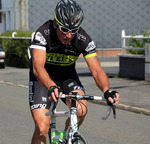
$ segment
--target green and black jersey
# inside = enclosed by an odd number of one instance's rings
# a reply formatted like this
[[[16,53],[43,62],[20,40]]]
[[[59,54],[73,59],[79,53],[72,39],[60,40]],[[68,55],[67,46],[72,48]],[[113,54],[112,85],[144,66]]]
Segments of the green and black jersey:
[[[46,51],[46,60],[45,67],[51,78],[55,81],[60,81],[70,77],[75,70],[75,63],[81,53],[84,57],[86,59],[90,57],[96,56],[96,47],[94,43],[88,34],[81,28],[80,28],[78,32],[75,36],[73,40],[67,45],[64,45],[62,44],[57,36],[56,31],[53,27],[53,21],[51,20],[49,20],[41,26],[38,29],[35,33],[35,34],[34,38],[30,47],[32,52],[33,47],[34,48],[37,49],[41,49]],[[32,68],[32,63],[31,65],[31,70]]]

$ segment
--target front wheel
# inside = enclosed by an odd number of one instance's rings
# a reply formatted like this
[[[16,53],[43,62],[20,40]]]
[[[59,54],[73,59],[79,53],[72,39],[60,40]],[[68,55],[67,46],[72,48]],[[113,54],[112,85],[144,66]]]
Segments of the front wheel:
[[[72,140],[72,144],[88,144],[88,143],[84,137],[80,134],[79,133],[75,133],[74,135],[74,139]]]

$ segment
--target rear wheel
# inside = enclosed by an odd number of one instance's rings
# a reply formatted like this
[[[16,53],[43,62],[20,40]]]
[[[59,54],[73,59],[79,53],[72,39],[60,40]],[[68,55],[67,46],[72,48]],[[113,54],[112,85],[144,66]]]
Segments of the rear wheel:
[[[88,143],[84,137],[80,134],[79,133],[75,133],[74,136],[74,140],[73,138],[72,144],[88,144]]]

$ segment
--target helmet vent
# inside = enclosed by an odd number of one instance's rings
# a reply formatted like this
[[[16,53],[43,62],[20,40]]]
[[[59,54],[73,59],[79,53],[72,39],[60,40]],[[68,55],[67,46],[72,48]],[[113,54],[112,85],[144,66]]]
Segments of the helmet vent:
[[[54,10],[55,16],[55,18],[58,23],[70,29],[77,28],[81,26],[83,19],[83,12],[79,5],[73,0],[61,0],[57,5],[55,11]]]

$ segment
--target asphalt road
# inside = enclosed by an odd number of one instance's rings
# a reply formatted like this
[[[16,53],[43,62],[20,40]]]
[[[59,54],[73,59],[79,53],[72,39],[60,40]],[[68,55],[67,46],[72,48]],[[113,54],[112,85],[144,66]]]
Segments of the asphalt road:
[[[80,131],[86,138],[89,142],[89,144],[132,144],[136,143],[137,144],[150,144],[150,126],[149,128],[150,120],[149,116],[142,115],[121,110],[117,110],[117,120],[113,119],[112,114],[109,119],[105,121],[101,120],[101,116],[105,113],[107,107],[91,103],[88,103],[88,113],[86,118],[82,126],[81,125]],[[0,123],[0,144],[29,144],[34,128],[34,124],[29,110],[28,101],[28,89],[16,86],[4,84],[0,84],[0,102],[1,100],[0,109],[0,114],[1,118]],[[65,118],[61,118],[57,122],[58,124],[57,130],[63,130]],[[65,110],[67,107],[60,101],[58,108],[60,108]]]
[[[0,83],[0,117],[1,115],[0,122],[0,144],[29,144],[34,130],[34,124],[30,112],[28,102],[28,69],[21,69],[6,67],[6,69],[0,71],[0,80],[2,80]],[[107,107],[91,103],[88,103],[88,113],[86,118],[83,124],[80,129],[80,131],[86,138],[89,142],[89,144],[135,144],[133,143],[140,144],[150,144],[150,116],[142,115],[130,112],[117,109],[117,118],[118,119],[114,120],[111,115],[109,119],[105,121],[101,120],[101,116],[105,113]],[[92,94],[94,92],[95,95],[99,95],[101,94],[97,88],[94,84],[94,80],[90,76],[89,72],[85,69],[81,68],[83,69],[79,69],[80,77],[86,89],[88,94]],[[60,118],[57,123],[58,123],[58,129],[63,130],[65,118]],[[60,102],[59,107],[57,108],[66,109],[66,106]],[[116,83],[118,82],[116,79]],[[111,78],[110,81],[111,84]]]

